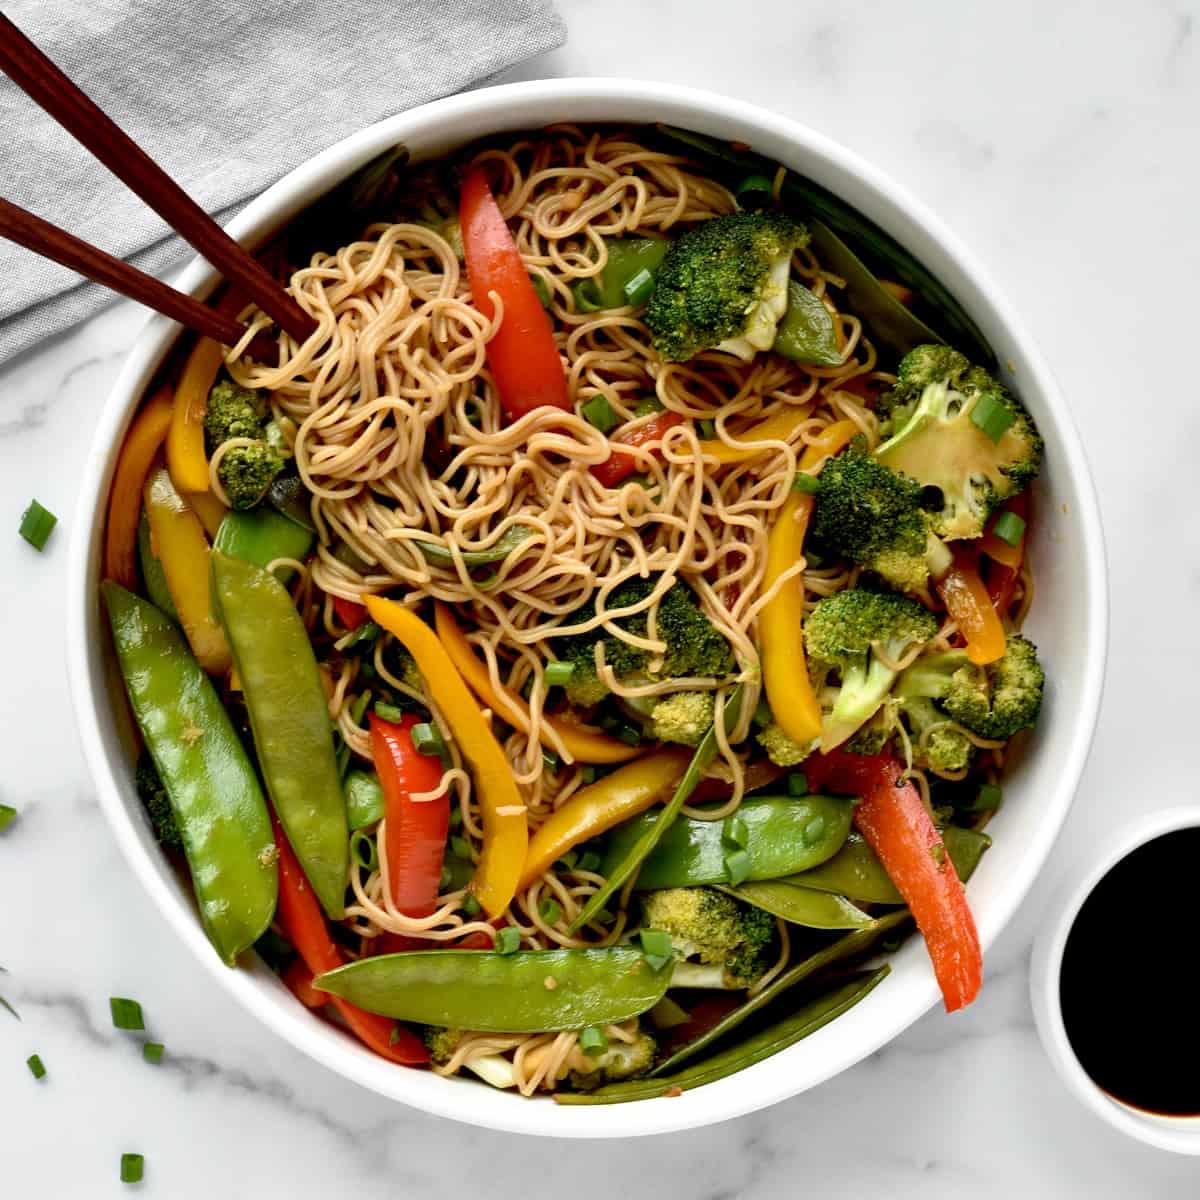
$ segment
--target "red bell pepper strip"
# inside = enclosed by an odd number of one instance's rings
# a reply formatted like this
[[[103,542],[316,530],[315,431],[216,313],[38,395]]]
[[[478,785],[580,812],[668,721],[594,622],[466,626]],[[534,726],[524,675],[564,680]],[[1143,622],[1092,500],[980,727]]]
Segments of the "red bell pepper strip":
[[[907,904],[925,940],[948,1013],[964,1007],[975,999],[982,980],[982,955],[975,923],[962,886],[939,835],[915,785],[903,778],[903,766],[891,755],[863,756],[840,750],[827,754],[814,754],[803,764],[810,786],[861,796],[861,803],[855,807],[854,823],[874,851]]]
[[[995,662],[1004,656],[1007,636],[980,576],[974,553],[956,546],[952,566],[935,584],[949,614],[965,639],[968,657],[973,664],[982,665]]]
[[[424,917],[435,911],[444,855],[449,831],[450,801],[448,793],[434,800],[413,801],[412,795],[435,790],[444,776],[440,758],[419,753],[412,742],[411,731],[421,720],[411,713],[394,725],[373,714],[369,718],[373,759],[385,797],[385,841],[391,897],[398,910],[407,916]]]
[[[640,447],[651,442],[660,442],[668,430],[682,423],[684,419],[680,414],[668,410],[658,413],[633,430],[610,439],[612,447],[625,446]],[[608,459],[590,468],[591,473],[606,487],[613,488],[636,470],[637,462],[635,456],[614,450]]]
[[[339,619],[346,629],[351,631],[355,630],[368,620],[368,615],[365,606],[360,603],[335,595],[331,597],[334,609]]]
[[[278,822],[275,818],[273,824],[278,856],[279,880],[278,917],[286,937],[292,942],[305,966],[314,977],[343,965],[342,955],[330,937],[322,910]],[[403,1065],[423,1064],[429,1060],[429,1053],[421,1040],[410,1030],[390,1019],[367,1012],[339,997],[330,995],[329,1000],[336,1008],[352,1032],[373,1051],[385,1058]]]
[[[512,421],[539,407],[550,406],[569,411],[571,407],[566,378],[549,317],[532,285],[526,266],[494,198],[482,167],[471,167],[464,175],[460,200],[460,220],[465,258],[476,308],[490,320],[496,312],[489,293],[495,292],[502,302],[503,314],[499,328],[487,345],[487,360],[499,391],[501,407]]]
[[[318,990],[313,986],[314,975],[300,958],[295,958],[281,973],[280,979],[305,1007],[312,1009],[324,1007],[330,1000],[329,994]]]

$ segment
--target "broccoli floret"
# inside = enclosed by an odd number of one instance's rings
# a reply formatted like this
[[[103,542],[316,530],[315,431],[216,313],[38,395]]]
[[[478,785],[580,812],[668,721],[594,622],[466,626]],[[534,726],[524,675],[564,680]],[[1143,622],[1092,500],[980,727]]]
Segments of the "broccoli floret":
[[[788,282],[792,252],[809,241],[806,228],[785,215],[772,212],[742,212],[713,217],[678,238],[664,257],[644,317],[657,351],[666,361],[684,361],[711,347],[750,361],[758,350],[770,350],[788,303]]]
[[[728,642],[702,612],[690,587],[678,581],[660,599],[657,618],[657,636],[668,645],[660,671],[654,678],[692,676],[715,678],[729,673],[733,666],[733,652]],[[605,660],[619,679],[649,677],[650,654],[625,642],[601,629],[560,639],[555,646],[558,658],[573,664],[572,674],[564,689],[569,703],[578,707],[591,707],[608,696],[608,689],[596,675],[594,648],[598,639],[604,642]],[[655,579],[632,579],[614,590],[607,602],[608,609],[625,607],[647,597],[655,586]],[[626,631],[643,637],[647,632],[647,615],[644,611],[616,622]],[[588,619],[594,610],[586,607],[568,618],[573,623]]]
[[[148,755],[143,755],[135,769],[135,787],[151,822],[156,839],[165,848],[179,850],[182,846],[182,840],[175,814],[160,776],[152,760]]]
[[[772,721],[759,731],[756,739],[765,750],[772,763],[784,767],[791,767],[800,764],[816,749],[816,742],[805,745],[796,741],[779,726],[776,722]]]
[[[975,748],[970,739],[948,723],[951,719],[948,714],[940,710],[930,698],[916,696],[905,699],[901,705],[901,711],[912,736],[915,763],[919,766],[928,767],[940,772],[953,773],[964,770],[969,766]]]
[[[875,451],[878,462],[914,481],[923,489],[936,489],[939,499],[931,517],[933,532],[946,540],[981,537],[989,515],[1002,501],[1023,489],[1038,474],[1043,443],[1029,414],[1010,392],[981,368],[971,366],[964,356],[946,346],[920,346],[909,352],[900,363],[897,383],[888,402],[892,436]],[[994,438],[985,430],[991,418],[998,422],[999,437]]]
[[[431,1061],[436,1065],[444,1065],[450,1060],[463,1036],[463,1031],[449,1028],[434,1026],[427,1026],[423,1031],[422,1038],[430,1054]]]
[[[876,713],[847,740],[844,747],[848,752],[868,756],[879,754],[887,744],[895,731],[894,705],[889,701],[885,701]]]
[[[232,438],[261,438],[268,413],[268,404],[260,392],[242,387],[230,380],[221,380],[214,385],[209,394],[204,424],[210,451],[220,444]]]
[[[664,697],[654,707],[651,714],[650,731],[655,740],[693,746],[698,745],[713,724],[715,705],[713,692],[677,692]]]
[[[941,548],[931,531],[929,516],[921,506],[921,487],[876,462],[866,450],[863,441],[857,438],[845,452],[827,462],[820,475],[813,521],[813,535],[821,544],[879,574],[884,580],[901,591],[916,591],[924,586],[928,578],[931,556]]]
[[[896,687],[896,694],[907,706],[913,698],[927,698],[937,702],[948,717],[982,737],[1003,740],[1036,723],[1042,703],[1044,690],[1044,672],[1038,660],[1035,645],[1020,634],[1008,637],[1005,653],[999,661],[982,667],[971,663],[963,649],[920,658],[903,673]]]
[[[643,925],[669,933],[677,958],[671,986],[734,990],[749,987],[771,967],[778,949],[774,917],[711,887],[680,887],[648,892],[641,897]]]
[[[657,1050],[655,1039],[649,1033],[639,1030],[636,1039],[630,1043],[612,1040],[604,1051],[595,1056],[587,1055],[577,1048],[568,1060],[571,1068],[568,1078],[569,1085],[577,1090],[589,1091],[606,1084],[645,1075],[653,1065]]]
[[[464,1065],[486,1082],[499,1089],[515,1087],[517,1082],[512,1062],[501,1054],[490,1054],[473,1058]],[[461,1030],[435,1026],[426,1026],[421,1037],[430,1053],[431,1064],[443,1067],[453,1056],[464,1034]]]
[[[887,662],[898,660],[934,636],[939,625],[933,614],[914,601],[892,593],[876,593],[857,588],[845,590],[819,602],[804,624],[806,650],[817,668],[838,671],[841,681],[830,713],[823,718],[821,749],[826,752],[842,744],[880,708],[898,674]]]
[[[233,508],[239,510],[252,509],[261,502],[271,484],[283,468],[285,462],[262,441],[253,444],[232,447],[221,459],[217,472]]]

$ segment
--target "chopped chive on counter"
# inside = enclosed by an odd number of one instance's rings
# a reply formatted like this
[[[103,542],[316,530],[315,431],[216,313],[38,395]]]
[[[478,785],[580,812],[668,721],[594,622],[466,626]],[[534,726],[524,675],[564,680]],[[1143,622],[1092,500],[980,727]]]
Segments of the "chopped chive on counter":
[[[644,304],[649,298],[654,288],[654,277],[648,269],[642,268],[625,283],[622,290],[625,298],[630,305],[638,306]]]
[[[397,706],[381,701],[376,701],[373,707],[373,713],[382,720],[392,723],[400,723],[405,715],[403,710]]]
[[[604,433],[610,432],[619,422],[618,417],[614,414],[607,398],[602,395],[596,395],[589,400],[581,407],[581,414],[591,425]]]
[[[802,494],[815,494],[819,489],[819,481],[817,477],[805,471],[797,471],[793,481],[793,489]]]
[[[796,771],[789,774],[787,778],[788,795],[792,796],[803,796],[809,794],[809,787],[806,775],[803,771]]]
[[[698,433],[701,438],[705,440],[711,440],[715,438],[715,422],[710,419],[703,419],[697,422]]]
[[[735,193],[737,200],[742,207],[749,205],[760,206],[769,200],[773,191],[772,181],[766,176],[759,174],[753,174],[744,178],[739,184]]]
[[[142,1031],[145,1027],[141,1005],[136,1001],[128,998],[112,997],[110,1001],[110,1009],[113,1024],[115,1028],[128,1031]]]
[[[139,1183],[143,1180],[145,1159],[143,1155],[134,1153],[125,1153],[121,1155],[120,1166],[120,1178],[123,1183],[132,1184]]]
[[[32,499],[22,515],[19,530],[21,537],[40,552],[45,546],[57,522],[57,517],[43,506],[36,499]]]
[[[603,1030],[597,1026],[589,1026],[580,1031],[578,1042],[580,1050],[589,1057],[595,1057],[605,1052],[608,1048],[608,1040]]]
[[[601,859],[599,854],[594,851],[588,850],[579,858],[577,866],[580,871],[595,872],[601,864]]]
[[[21,1020],[19,1013],[5,997],[0,996],[0,1007],[4,1008],[14,1019]]]
[[[1015,420],[1015,415],[1004,403],[988,393],[982,393],[970,410],[970,421],[993,442],[998,442]]]
[[[569,662],[554,661],[547,664],[544,670],[544,679],[547,687],[566,685],[573,676],[575,668],[574,664]]]
[[[536,294],[543,308],[549,309],[551,304],[551,295],[549,287],[544,277],[540,274],[530,273],[530,280]]]
[[[421,723],[414,726],[410,733],[414,748],[422,755],[431,756],[441,756],[445,750],[445,745],[440,732],[432,723]]]
[[[506,955],[516,952],[520,945],[520,931],[514,926],[505,926],[497,932],[495,948],[498,953]]]
[[[0,804],[0,832],[3,832],[13,821],[17,815],[17,810],[12,806],[5,804]]]
[[[450,848],[452,853],[457,857],[467,861],[471,861],[471,848],[469,842],[464,838],[460,836],[454,836],[450,838]]]
[[[725,856],[725,865],[731,884],[736,886],[749,878],[752,866],[752,861],[748,851],[740,848],[729,852]]]
[[[725,818],[722,834],[723,840],[739,848],[745,849],[749,839],[748,828],[744,818],[736,815]]]
[[[562,917],[562,908],[558,901],[552,898],[547,898],[542,900],[539,906],[539,913],[543,920],[552,925],[557,924]]]
[[[148,1042],[143,1045],[142,1052],[144,1061],[150,1064],[158,1064],[162,1061],[166,1047],[160,1043]]]
[[[674,954],[670,936],[665,931],[652,929],[642,929],[639,935],[642,950],[646,959],[654,970],[660,970],[673,960]]]
[[[46,1069],[39,1055],[33,1053],[26,1061],[26,1065],[35,1079],[39,1080],[45,1077],[47,1073]]]
[[[463,912],[472,917],[477,916],[481,911],[479,903],[475,897],[468,893],[464,897],[461,905]]]
[[[992,531],[997,538],[1013,547],[1019,546],[1024,535],[1026,524],[1025,520],[1017,514],[1007,510],[1001,514],[994,523]]]

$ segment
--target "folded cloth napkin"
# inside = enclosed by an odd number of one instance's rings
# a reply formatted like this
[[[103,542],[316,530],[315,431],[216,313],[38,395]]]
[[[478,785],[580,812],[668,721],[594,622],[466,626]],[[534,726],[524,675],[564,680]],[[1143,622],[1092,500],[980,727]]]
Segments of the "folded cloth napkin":
[[[5,0],[5,13],[208,211],[224,222],[252,197],[319,150],[366,125],[417,104],[454,92],[565,41],[565,28],[551,0],[253,0],[74,0]],[[164,223],[10,81],[0,75],[0,111],[6,198],[153,274],[167,273],[192,253]],[[0,240],[0,276],[9,281],[0,296],[0,362],[90,316],[112,297],[66,269]]]

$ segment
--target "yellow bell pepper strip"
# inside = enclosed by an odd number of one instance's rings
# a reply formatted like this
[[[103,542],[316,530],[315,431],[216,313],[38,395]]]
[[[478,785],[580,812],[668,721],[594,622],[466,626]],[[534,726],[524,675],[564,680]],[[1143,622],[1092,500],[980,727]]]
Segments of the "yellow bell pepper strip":
[[[624,766],[577,792],[536,831],[530,842],[519,886],[522,891],[543,874],[550,865],[576,846],[643,812],[668,795],[682,777],[691,759],[690,751],[672,748],[654,752]]]
[[[509,724],[524,733],[529,733],[531,722],[527,706],[511,690],[493,687],[487,667],[476,655],[469,641],[455,620],[448,606],[439,602],[435,608],[438,639],[458,671],[481,701]],[[555,732],[574,761],[595,764],[610,764],[628,761],[640,755],[642,750],[601,733],[574,725],[564,719],[543,715],[541,740],[551,749],[555,749],[548,732]]]
[[[439,638],[414,612],[380,596],[364,597],[371,619],[399,640],[412,655],[430,693],[449,726],[454,739],[471,768],[484,828],[483,851],[470,889],[490,920],[500,917],[514,897],[525,860],[528,843],[528,828],[525,807],[510,765],[480,709]]]
[[[796,577],[783,584],[759,615],[759,630],[764,686],[774,719],[789,737],[803,745],[811,742],[821,734],[821,710],[808,673],[804,655],[802,635],[804,596],[802,579]],[[800,559],[813,504],[813,495],[793,491],[789,494],[770,533],[762,588],[765,593]],[[848,419],[828,425],[800,456],[800,470],[812,473],[829,457],[841,451],[861,430]]]
[[[166,435],[172,413],[170,390],[164,388],[157,391],[136,416],[123,442],[110,491],[105,539],[104,575],[130,590],[137,588],[136,558],[138,526],[141,512],[143,487],[151,466]]]
[[[203,492],[183,492],[181,495],[190,508],[196,513],[210,541],[215,541],[223,520],[230,510],[225,507],[212,491]]]
[[[787,441],[793,437],[798,427],[810,418],[814,405],[807,404],[793,407],[788,407],[742,432],[732,435],[740,442]],[[701,452],[704,456],[713,458],[723,465],[749,461],[764,454],[773,452],[774,448],[759,445],[731,446],[718,439],[706,439],[699,442]]]
[[[204,422],[209,394],[224,359],[225,349],[209,337],[197,341],[186,362],[176,390],[171,426],[167,436],[167,460],[172,480],[179,491],[185,493],[203,493],[209,491],[209,476],[204,437]]]
[[[1000,619],[980,575],[972,552],[956,547],[953,565],[935,584],[949,614],[967,643],[967,657],[973,664],[984,665],[997,661],[1003,657],[1006,647],[1006,636]]]
[[[143,496],[155,552],[161,563],[170,593],[189,644],[202,667],[210,674],[225,673],[233,662],[223,629],[212,616],[210,602],[210,549],[199,520],[178,494],[166,469],[160,466],[152,469],[144,487]]]

